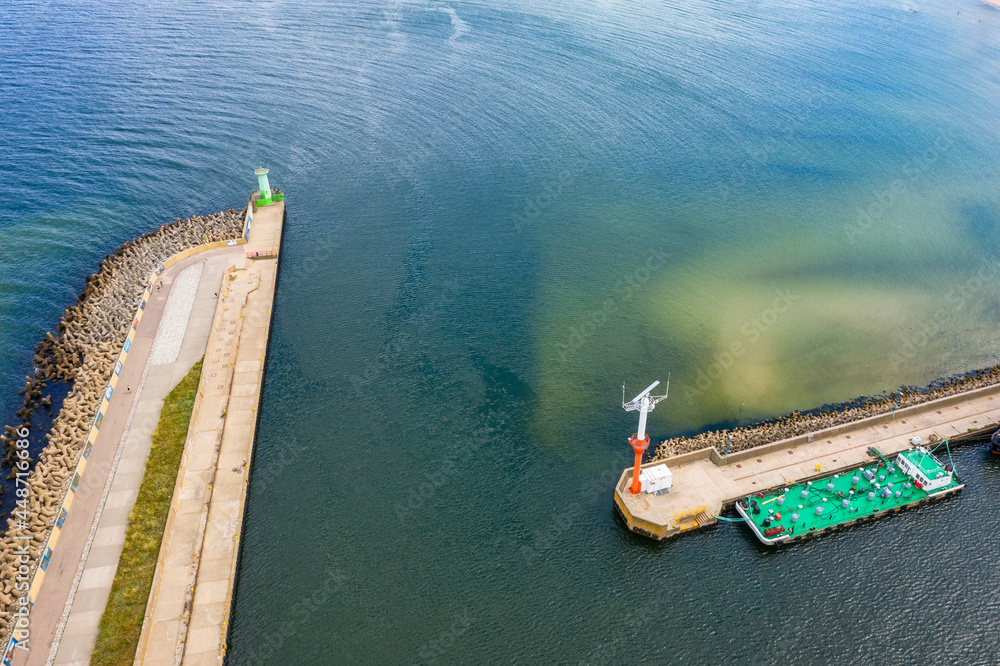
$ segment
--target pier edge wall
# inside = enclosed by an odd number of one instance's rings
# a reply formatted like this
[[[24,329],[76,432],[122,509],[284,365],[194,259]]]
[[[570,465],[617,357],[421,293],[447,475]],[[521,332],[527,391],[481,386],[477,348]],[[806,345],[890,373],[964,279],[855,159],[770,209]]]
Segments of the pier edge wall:
[[[191,256],[214,249],[246,244],[245,236],[234,239],[217,241],[195,246],[172,255],[150,273],[139,299],[128,333],[116,358],[114,367],[106,389],[98,404],[96,415],[84,440],[84,444],[76,463],[69,469],[71,482],[66,484],[58,501],[57,517],[48,530],[44,540],[31,562],[28,577],[30,581],[27,597],[30,605],[34,604],[44,580],[47,565],[57,545],[63,523],[69,516],[75,493],[86,467],[93,446],[97,443],[103,415],[113,397],[119,375],[127,359],[136,330],[140,322],[157,278],[165,269]],[[10,652],[16,643],[17,622],[11,620],[3,634],[4,655]]]
[[[659,465],[666,465],[673,468],[700,461],[707,460],[719,467],[748,460],[766,454],[797,447],[825,437],[834,437],[846,432],[894,422],[931,409],[949,407],[983,398],[993,401],[1000,383],[997,383],[923,402],[900,409],[893,413],[880,414],[844,423],[814,432],[760,445],[724,456],[713,445],[667,458],[652,460],[641,465],[643,469]],[[724,498],[720,507],[705,507],[709,515],[702,516],[701,521],[686,524],[660,525],[644,519],[631,512],[620,497],[629,490],[634,470],[630,467],[623,470],[614,489],[614,503],[619,513],[632,531],[661,541],[688,531],[713,525],[719,521],[711,515],[732,505],[739,497]],[[980,437],[1000,427],[999,423],[990,423],[973,432],[960,434],[946,438],[957,443]],[[824,477],[857,467],[853,463],[835,468],[830,468],[795,480],[799,483]],[[767,488],[760,488],[759,492],[771,492],[787,484],[783,483]]]

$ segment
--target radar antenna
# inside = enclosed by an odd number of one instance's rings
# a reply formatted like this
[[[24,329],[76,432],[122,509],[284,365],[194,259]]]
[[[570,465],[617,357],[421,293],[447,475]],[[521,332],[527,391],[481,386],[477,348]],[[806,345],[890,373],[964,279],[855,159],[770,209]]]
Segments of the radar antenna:
[[[629,402],[625,402],[625,386],[623,382],[622,408],[628,411],[640,411],[638,432],[630,438],[629,442],[635,452],[635,461],[632,484],[630,489],[632,494],[637,494],[642,491],[640,477],[642,454],[648,448],[650,441],[649,437],[646,433],[647,414],[654,409],[655,405],[668,397],[669,389],[669,373],[665,393],[659,396],[651,395],[652,390],[660,384],[659,379],[653,383]]]

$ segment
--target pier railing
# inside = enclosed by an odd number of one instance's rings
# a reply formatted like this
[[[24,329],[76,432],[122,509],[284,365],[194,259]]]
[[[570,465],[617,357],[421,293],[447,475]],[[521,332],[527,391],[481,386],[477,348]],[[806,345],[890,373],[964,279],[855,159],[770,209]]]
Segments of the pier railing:
[[[273,258],[277,256],[277,251],[273,250],[262,250],[260,251],[248,251],[244,253],[247,258]]]
[[[694,523],[693,526],[697,526],[697,520],[698,516],[707,510],[707,504],[694,508],[679,512],[674,515],[674,524],[679,527],[684,523]]]

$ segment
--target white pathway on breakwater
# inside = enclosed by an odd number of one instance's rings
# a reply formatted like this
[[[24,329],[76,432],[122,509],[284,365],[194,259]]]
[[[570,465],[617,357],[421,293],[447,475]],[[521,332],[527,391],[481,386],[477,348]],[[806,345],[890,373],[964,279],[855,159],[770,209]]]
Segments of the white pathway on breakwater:
[[[48,577],[32,614],[33,636],[40,641],[26,656],[18,654],[16,664],[87,664],[95,641],[100,618],[106,605],[127,529],[128,516],[141,483],[153,431],[157,423],[163,399],[204,353],[216,302],[215,292],[219,289],[226,268],[243,253],[242,247],[213,250],[178,264],[176,275],[171,268],[161,276],[165,282],[163,292],[155,292],[147,309],[147,321],[156,322],[156,296],[166,299],[156,330],[140,324],[134,352],[122,375],[132,381],[131,403],[119,403],[114,409],[125,408],[128,412],[108,475],[102,479],[93,521],[78,527],[86,533],[75,556],[71,548],[55,550]],[[143,349],[149,350],[144,367],[133,364],[136,360],[141,362]],[[110,410],[106,420],[109,424],[114,416]]]
[[[107,521],[102,522],[105,508],[114,509],[127,501],[130,510],[138,491],[138,483],[133,483],[136,495],[132,495],[122,483],[114,484],[121,459],[125,450],[137,409],[143,397],[143,391],[150,367],[168,364],[177,360],[206,262],[200,261],[181,272],[172,282],[144,371],[135,391],[131,410],[119,443],[76,574],[73,580],[63,613],[47,655],[46,666],[55,665],[63,635],[72,616],[76,625],[80,625],[80,613],[89,614],[91,620],[100,618],[88,606],[78,607],[76,615],[72,613],[75,602],[85,575],[89,582],[83,589],[92,596],[109,595],[112,580],[98,574],[101,568],[111,569],[100,559],[89,560],[95,541],[100,548],[114,547],[120,556],[125,536],[119,525],[109,526]],[[87,643],[83,641],[70,641],[70,646],[76,648]],[[116,493],[116,501],[107,503],[113,487]],[[92,582],[99,578],[98,588],[94,588]],[[143,459],[149,455],[147,447]]]
[[[150,353],[148,362],[152,367],[172,363],[177,360],[187,327],[204,267],[206,262],[200,262],[183,270],[174,281]]]

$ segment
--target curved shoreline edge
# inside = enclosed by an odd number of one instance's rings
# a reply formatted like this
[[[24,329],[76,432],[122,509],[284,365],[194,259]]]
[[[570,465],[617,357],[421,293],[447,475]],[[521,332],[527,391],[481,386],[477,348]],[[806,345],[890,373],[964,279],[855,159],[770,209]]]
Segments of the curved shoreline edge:
[[[0,540],[0,627],[6,651],[20,629],[27,635],[28,617],[63,522],[68,517],[73,496],[99,432],[103,413],[113,395],[118,377],[158,275],[169,266],[192,255],[217,247],[244,244],[248,208],[177,220],[120,246],[102,261],[97,272],[87,278],[87,285],[75,304],[67,308],[58,326],[59,337],[48,333],[37,349],[35,379],[28,378],[28,389],[43,387],[45,381],[56,379],[74,382],[46,438],[48,442],[33,468],[26,459],[19,471],[18,489],[26,493]]]
[[[835,405],[804,412],[796,411],[786,415],[731,429],[711,430],[687,437],[668,438],[658,444],[648,462],[664,460],[679,455],[713,447],[721,454],[728,449],[730,454],[873,417],[885,415],[905,408],[919,405],[946,397],[1000,384],[1000,365],[995,365],[956,376],[936,380],[922,388],[904,387],[889,395],[858,398]]]

